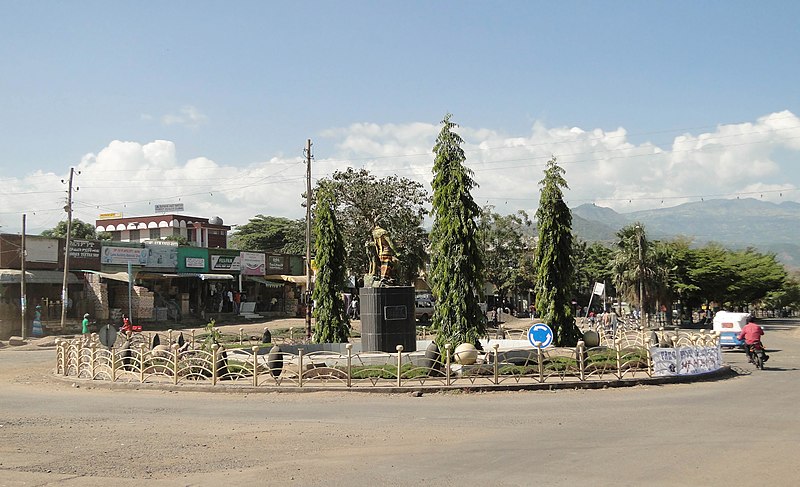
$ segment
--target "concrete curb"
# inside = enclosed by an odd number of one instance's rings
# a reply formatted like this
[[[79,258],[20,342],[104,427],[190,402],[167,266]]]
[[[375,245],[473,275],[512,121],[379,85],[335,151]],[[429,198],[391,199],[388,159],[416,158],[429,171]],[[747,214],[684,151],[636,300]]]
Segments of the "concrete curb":
[[[94,388],[100,388],[112,390],[150,390],[172,392],[197,392],[243,394],[266,393],[278,393],[282,394],[324,392],[399,394],[406,394],[414,392],[430,393],[449,392],[465,392],[472,393],[485,392],[586,390],[656,385],[679,384],[723,380],[739,375],[727,364],[718,370],[702,374],[682,376],[652,377],[566,382],[497,384],[460,384],[447,386],[439,385],[373,386],[344,387],[308,386],[260,386],[256,387],[230,384],[207,385],[155,383],[114,382],[100,380],[93,380],[57,375],[52,376],[57,380]]]

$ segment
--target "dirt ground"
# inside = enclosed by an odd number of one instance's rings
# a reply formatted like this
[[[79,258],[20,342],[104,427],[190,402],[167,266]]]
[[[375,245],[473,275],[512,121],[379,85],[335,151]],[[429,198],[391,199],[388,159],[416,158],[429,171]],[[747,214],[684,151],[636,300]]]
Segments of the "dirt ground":
[[[768,328],[766,340],[772,356],[766,371],[753,371],[739,352],[725,352],[725,359],[740,371],[740,377],[716,382],[587,391],[484,393],[467,391],[416,396],[357,393],[230,393],[223,388],[213,393],[201,392],[115,389],[84,382],[54,379],[55,350],[34,345],[0,348],[0,486],[191,486],[244,485],[352,486],[462,485],[525,486],[540,482],[552,485],[752,485],[752,476],[732,474],[743,451],[741,423],[759,425],[748,433],[747,461],[759,466],[759,484],[794,485],[800,472],[794,448],[800,433],[797,417],[800,337],[795,323]]]

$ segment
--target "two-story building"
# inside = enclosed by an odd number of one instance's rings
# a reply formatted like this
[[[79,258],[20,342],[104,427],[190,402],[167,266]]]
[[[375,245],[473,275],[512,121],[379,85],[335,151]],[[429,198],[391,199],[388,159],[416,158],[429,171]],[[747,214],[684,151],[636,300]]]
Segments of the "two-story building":
[[[205,218],[174,214],[163,214],[146,216],[110,218],[96,220],[96,232],[110,232],[113,241],[122,242],[141,242],[166,239],[168,237],[184,237],[192,246],[211,248],[227,248],[227,234],[232,228],[224,224],[220,217]]]

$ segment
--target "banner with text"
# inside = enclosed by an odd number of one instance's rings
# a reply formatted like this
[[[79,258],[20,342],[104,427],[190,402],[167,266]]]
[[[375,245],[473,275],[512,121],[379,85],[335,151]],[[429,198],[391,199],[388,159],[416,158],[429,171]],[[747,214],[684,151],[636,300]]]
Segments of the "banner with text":
[[[241,275],[261,276],[265,275],[266,263],[265,254],[253,252],[241,252]]]
[[[722,367],[722,358],[720,346],[705,346],[691,347],[687,346],[675,348],[667,348],[651,347],[650,351],[653,362],[654,376],[695,375],[715,371]]]

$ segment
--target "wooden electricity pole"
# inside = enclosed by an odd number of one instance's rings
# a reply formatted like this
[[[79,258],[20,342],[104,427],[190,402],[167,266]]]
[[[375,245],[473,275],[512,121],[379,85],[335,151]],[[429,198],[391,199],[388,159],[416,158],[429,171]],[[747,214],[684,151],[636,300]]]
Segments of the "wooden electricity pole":
[[[65,326],[68,298],[69,253],[71,237],[72,211],[72,199],[74,168],[70,168],[70,174],[68,182],[68,197],[65,209],[68,215],[65,247],[64,254],[64,270],[63,277],[62,294],[61,298],[62,302],[61,317],[60,325],[62,330],[66,327]]]
[[[305,318],[306,326],[306,336],[309,340],[312,335],[311,321],[312,311],[312,302],[311,273],[311,197],[311,167],[312,155],[311,148],[312,144],[311,139],[308,139],[305,151],[307,168],[306,215],[306,314]]]
[[[20,254],[21,270],[20,280],[21,286],[20,290],[21,324],[21,335],[22,339],[26,339],[26,330],[27,326],[26,313],[27,304],[26,289],[26,270],[25,266],[26,256],[26,214],[22,214],[22,229]]]

